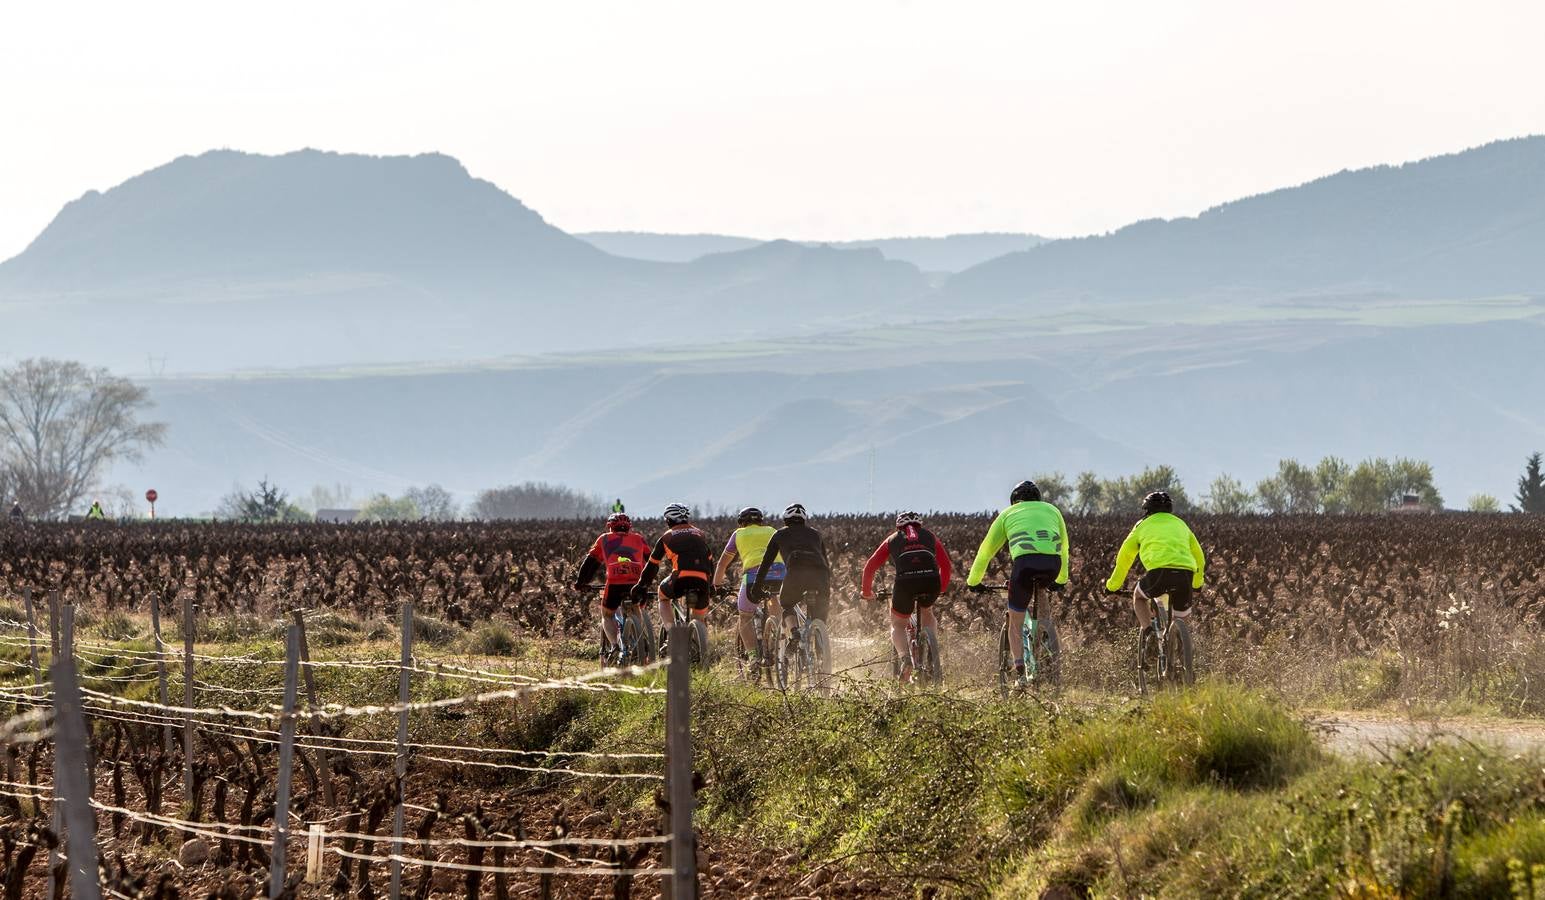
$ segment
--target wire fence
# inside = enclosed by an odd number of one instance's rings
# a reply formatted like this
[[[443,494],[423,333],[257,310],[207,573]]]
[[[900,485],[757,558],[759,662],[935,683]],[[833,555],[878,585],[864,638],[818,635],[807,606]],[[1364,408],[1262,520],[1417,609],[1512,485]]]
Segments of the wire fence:
[[[209,861],[268,872],[267,896],[293,894],[302,882],[368,891],[372,865],[387,869],[386,896],[425,896],[437,871],[460,873],[474,898],[484,876],[493,875],[496,895],[505,896],[510,878],[537,878],[546,896],[554,878],[614,879],[612,896],[629,897],[634,878],[658,878],[666,896],[696,896],[695,847],[692,813],[688,639],[674,634],[672,658],[644,666],[605,669],[571,677],[539,676],[414,657],[412,604],[403,605],[400,659],[310,659],[302,613],[288,623],[284,656],[198,654],[193,606],[183,601],[181,649],[162,640],[159,605],[152,599],[154,650],[74,640],[74,608],[47,594],[45,632],[29,590],[26,622],[0,618],[0,648],[27,651],[10,676],[31,680],[0,687],[0,701],[17,713],[0,725],[0,839],[27,852],[6,852],[0,880],[7,888],[35,873],[48,880],[46,896],[94,900],[102,896],[147,896],[145,878],[130,873],[121,853],[133,843],[180,835],[179,868]],[[554,692],[660,697],[665,701],[666,747],[622,752],[512,747],[412,738],[413,731],[491,704],[515,707]],[[544,834],[527,834],[522,816],[461,795],[455,815],[443,789],[447,780],[465,795],[465,773],[535,780],[535,786],[657,784],[658,827],[633,823],[611,835],[579,835],[556,813]],[[313,675],[331,670],[373,670],[399,678],[396,702],[328,702]],[[433,806],[409,802],[413,792],[438,796]],[[395,718],[396,740],[380,736],[380,726]],[[96,864],[110,852],[118,861],[112,873]],[[214,680],[236,667],[236,682]]]

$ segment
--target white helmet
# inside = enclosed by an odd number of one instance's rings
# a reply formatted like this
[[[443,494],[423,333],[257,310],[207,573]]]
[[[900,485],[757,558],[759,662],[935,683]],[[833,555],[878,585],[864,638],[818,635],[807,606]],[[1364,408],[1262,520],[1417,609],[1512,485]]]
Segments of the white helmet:
[[[663,515],[665,522],[669,525],[673,525],[685,524],[689,522],[691,517],[690,510],[684,504],[678,503],[672,503],[665,508]]]
[[[804,522],[808,516],[805,507],[801,504],[797,503],[793,503],[784,510],[782,517],[785,522]]]

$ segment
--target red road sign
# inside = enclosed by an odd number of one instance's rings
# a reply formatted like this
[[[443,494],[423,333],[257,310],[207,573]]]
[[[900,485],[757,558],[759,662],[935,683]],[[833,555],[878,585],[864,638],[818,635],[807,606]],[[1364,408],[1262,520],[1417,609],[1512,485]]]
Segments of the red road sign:
[[[151,489],[146,492],[145,497],[148,502],[154,504],[158,498],[157,490]]]

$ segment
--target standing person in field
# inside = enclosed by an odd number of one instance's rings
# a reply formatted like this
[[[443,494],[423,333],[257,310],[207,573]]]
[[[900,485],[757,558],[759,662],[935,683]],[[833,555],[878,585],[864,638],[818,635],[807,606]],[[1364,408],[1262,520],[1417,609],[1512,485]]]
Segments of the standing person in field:
[[[908,511],[899,514],[895,521],[895,531],[883,540],[864,565],[860,594],[865,601],[875,600],[874,579],[880,568],[888,561],[894,565],[895,573],[891,595],[890,637],[898,655],[904,661],[899,681],[910,682],[916,663],[912,658],[907,627],[914,610],[918,613],[920,626],[932,639],[933,645],[937,646],[937,627],[932,608],[936,599],[948,590],[951,574],[951,561],[941,540],[924,528],[919,513]]]
[[[86,520],[100,521],[105,519],[105,514],[99,500],[94,500],[86,515]]]
[[[605,587],[600,597],[601,625],[609,647],[619,647],[618,625],[613,615],[629,597],[631,589],[637,582],[651,549],[646,540],[631,530],[631,521],[625,513],[615,512],[606,519],[607,530],[597,537],[581,565],[575,584],[576,589],[583,590],[599,572],[605,575]],[[627,614],[636,618],[641,633],[645,631],[635,603]]]
[[[998,514],[981,543],[967,578],[967,586],[978,591],[991,559],[1007,544],[1010,550],[1012,566],[1008,580],[1008,633],[1012,636],[1020,634],[1037,585],[1059,592],[1069,579],[1069,541],[1064,517],[1055,505],[1042,501],[1039,486],[1026,479],[1011,491],[1010,505]],[[1032,617],[1046,632],[1048,649],[1054,660],[1060,649],[1048,598]],[[1023,641],[1011,639],[1016,675],[1023,681],[1025,674]]]
[[[13,504],[9,513],[9,519],[12,525],[17,525],[24,524],[24,512],[18,498]]]
[[[810,618],[826,621],[829,612],[830,594],[830,565],[820,532],[807,524],[807,513],[803,504],[795,503],[787,507],[783,514],[784,527],[778,530],[769,541],[763,557],[783,558],[785,567],[781,598],[770,598],[769,614],[781,614],[784,633],[788,635],[789,653],[795,652],[797,619],[793,609],[802,598],[806,604]],[[753,603],[760,603],[772,576],[758,572],[752,579],[749,591]]]
[[[695,590],[697,596],[690,614],[706,618],[708,608],[711,574],[714,569],[714,556],[707,538],[703,532],[692,525],[690,511],[684,504],[672,503],[663,511],[667,529],[657,541],[632,591],[635,602],[645,602],[649,589],[663,561],[669,561],[672,571],[659,585],[658,594],[661,628],[668,629],[674,621],[672,601],[686,595],[688,591]]]
[[[760,653],[760,642],[755,630],[755,615],[759,604],[752,602],[748,587],[765,568],[767,582],[781,582],[785,574],[785,567],[780,557],[767,558],[766,550],[777,529],[764,524],[764,513],[758,507],[747,507],[740,510],[737,519],[738,526],[721,553],[714,573],[713,584],[716,589],[721,588],[725,582],[729,568],[737,558],[741,561],[742,577],[737,599],[738,625],[741,644],[748,659]],[[762,664],[769,664],[770,660],[762,660]]]
[[[1168,594],[1170,607],[1175,618],[1182,619],[1190,615],[1194,592],[1204,586],[1205,556],[1197,538],[1185,522],[1173,514],[1173,500],[1167,492],[1157,491],[1147,495],[1142,502],[1143,518],[1138,521],[1120,548],[1113,571],[1106,584],[1107,591],[1114,593],[1121,591],[1133,562],[1140,559],[1145,572],[1133,591],[1133,607],[1140,630],[1150,627],[1152,616],[1149,600]]]

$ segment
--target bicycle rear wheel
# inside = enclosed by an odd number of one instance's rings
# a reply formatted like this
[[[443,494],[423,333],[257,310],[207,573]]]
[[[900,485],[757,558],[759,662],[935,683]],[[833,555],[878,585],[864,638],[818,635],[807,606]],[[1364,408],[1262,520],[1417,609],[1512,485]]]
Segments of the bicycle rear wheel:
[[[807,630],[808,653],[810,669],[810,686],[819,689],[824,689],[832,669],[831,654],[829,636],[825,624],[822,620],[817,619],[811,621]]]
[[[690,634],[692,643],[691,657],[693,666],[705,669],[710,665],[710,653],[706,625],[702,617],[693,614],[690,621],[691,630]]]
[[[934,685],[942,684],[942,669],[940,664],[938,646],[934,635],[925,629],[919,629],[915,644],[918,660],[917,677]]]
[[[1146,696],[1151,686],[1157,687],[1160,674],[1160,658],[1158,638],[1152,625],[1139,630],[1135,651],[1135,682],[1139,694]]]
[[[1006,619],[1000,631],[998,678],[998,692],[1000,697],[1006,698],[1015,679],[1008,625]]]
[[[1168,682],[1176,686],[1188,686],[1194,684],[1195,678],[1192,637],[1187,622],[1182,619],[1172,619],[1167,633],[1166,657],[1168,661]]]
[[[625,616],[619,633],[620,639],[620,646],[618,650],[617,662],[618,666],[631,666],[640,664],[642,660],[641,651],[642,636],[637,622],[633,616]]]

